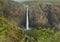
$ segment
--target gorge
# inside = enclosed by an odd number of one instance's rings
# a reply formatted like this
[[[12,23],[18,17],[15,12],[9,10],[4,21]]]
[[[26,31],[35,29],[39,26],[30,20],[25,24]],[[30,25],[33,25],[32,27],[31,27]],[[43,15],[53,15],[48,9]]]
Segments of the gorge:
[[[37,1],[31,1],[17,2],[19,0],[14,1],[8,0],[0,0],[0,42],[60,42],[60,2],[55,1],[57,2],[53,1],[55,2],[51,1],[53,2],[49,1],[50,2],[43,1],[45,2]]]
[[[39,3],[35,2],[37,3],[33,2],[32,3],[28,3],[29,7],[29,27],[34,28],[42,27],[45,28],[53,28],[60,29],[60,17],[59,19],[60,15],[59,12],[60,14],[59,10],[60,12],[60,7],[59,9],[60,5],[57,1],[57,4],[53,3],[50,4],[46,3]],[[6,6],[3,11],[4,13],[4,17],[8,18],[8,20],[15,22],[18,26],[23,27],[25,28],[27,24],[26,23],[26,9],[23,4],[20,4],[16,2],[11,1],[11,2],[6,3]],[[28,8],[27,9],[28,11]],[[28,12],[27,11],[27,13],[28,13]],[[22,20],[22,18],[23,18],[23,19]]]

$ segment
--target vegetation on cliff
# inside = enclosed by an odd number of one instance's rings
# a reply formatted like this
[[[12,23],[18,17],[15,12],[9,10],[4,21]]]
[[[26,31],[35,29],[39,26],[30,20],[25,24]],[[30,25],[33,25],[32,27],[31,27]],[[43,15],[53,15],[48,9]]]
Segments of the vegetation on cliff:
[[[30,42],[28,41],[33,42],[60,42],[60,31],[55,31],[53,28],[52,30],[49,28],[41,28],[41,27],[34,30],[29,30],[25,32],[26,31],[18,27],[17,26],[17,25],[7,20],[6,18],[0,17],[0,42]],[[28,35],[28,36],[27,37],[27,35]]]
[[[19,27],[14,23],[10,21],[3,17],[0,17],[0,42],[35,42],[34,37],[33,39],[31,38],[27,35],[25,30]]]
[[[22,28],[17,27],[17,25],[13,23],[2,17],[0,17],[0,42],[21,42],[25,40],[23,40],[24,36],[24,32],[25,34],[24,30],[20,29]]]
[[[38,27],[40,28],[30,31],[27,32],[27,34],[31,39],[32,37],[38,42],[60,42],[60,31],[57,31],[53,29],[52,30],[49,28],[44,28]]]
[[[34,2],[30,3],[28,1],[28,7],[29,5],[28,9],[29,7],[29,25],[31,28],[35,28],[36,26],[36,28],[40,27],[47,28],[52,28],[50,29],[55,28],[59,30],[60,28],[60,13],[59,15],[60,11],[60,4],[58,3],[52,3],[54,2],[50,3],[44,3],[36,2],[38,3]],[[6,6],[3,10],[4,15],[3,13],[3,15],[4,17],[9,19],[9,20],[14,22],[15,23],[19,26],[24,28],[26,23],[26,9],[25,5],[27,4],[21,4],[16,2],[10,1],[6,3]],[[23,18],[23,19],[22,20],[22,18]]]

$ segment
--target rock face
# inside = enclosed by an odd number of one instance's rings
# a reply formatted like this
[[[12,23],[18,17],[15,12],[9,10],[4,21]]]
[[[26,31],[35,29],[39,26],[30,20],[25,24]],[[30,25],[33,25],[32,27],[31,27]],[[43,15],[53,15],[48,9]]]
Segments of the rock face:
[[[8,2],[7,1],[6,6],[4,10],[4,16],[10,20],[14,22],[20,26],[23,27],[25,27],[25,7],[23,5],[16,2]],[[24,25],[23,26],[23,24],[24,24]]]
[[[60,17],[60,11],[59,13],[60,9],[59,7],[60,7],[59,3],[58,5],[56,4],[34,4],[36,5],[33,4],[32,3],[29,11],[30,15],[29,13],[30,17],[30,24],[31,22],[30,26],[35,27],[36,26],[37,27],[41,26],[42,27],[55,28],[60,29],[60,20],[59,15]]]
[[[47,4],[41,3],[32,3],[27,5],[29,5],[29,21],[30,25],[29,23],[30,27],[35,28],[36,27],[40,27],[53,28],[60,29],[60,4],[46,3]],[[23,4],[21,4],[14,2],[8,2],[6,5],[5,9],[4,10],[4,16],[10,20],[16,23],[17,23],[17,25],[21,27],[25,27],[25,26],[26,22],[25,24],[26,19],[25,21],[26,17],[25,15],[26,13],[26,6],[25,8]]]

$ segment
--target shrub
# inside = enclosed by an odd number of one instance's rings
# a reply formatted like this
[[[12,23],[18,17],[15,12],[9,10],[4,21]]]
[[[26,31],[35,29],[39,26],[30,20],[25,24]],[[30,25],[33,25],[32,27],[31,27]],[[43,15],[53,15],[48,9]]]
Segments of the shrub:
[[[36,42],[59,42],[60,40],[60,32],[58,31],[56,31],[52,29],[52,30],[49,28],[38,28],[40,29],[31,30],[33,31],[28,31],[27,34],[28,35],[32,38],[32,37],[38,41]]]

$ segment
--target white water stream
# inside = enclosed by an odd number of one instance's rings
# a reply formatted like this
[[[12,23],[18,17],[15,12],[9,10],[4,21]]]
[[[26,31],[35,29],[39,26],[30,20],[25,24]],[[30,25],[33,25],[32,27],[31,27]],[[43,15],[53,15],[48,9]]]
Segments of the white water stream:
[[[28,17],[29,11],[28,13],[29,8],[27,6],[26,9],[26,30],[29,30],[29,15]]]

